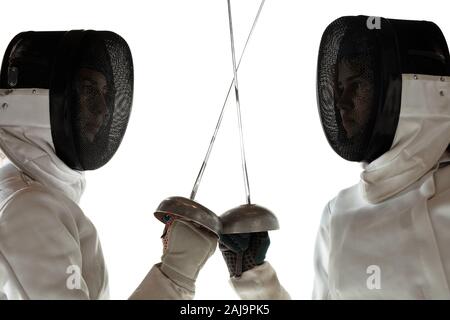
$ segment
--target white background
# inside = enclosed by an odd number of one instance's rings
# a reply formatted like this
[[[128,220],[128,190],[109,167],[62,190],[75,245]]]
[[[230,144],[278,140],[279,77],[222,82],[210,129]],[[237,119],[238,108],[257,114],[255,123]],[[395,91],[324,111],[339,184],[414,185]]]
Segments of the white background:
[[[2,2],[0,52],[4,51],[11,38],[21,31],[88,29],[115,31],[127,40],[132,51],[135,70],[135,90],[132,117],[123,143],[112,161],[99,170],[87,173],[87,187],[80,206],[98,228],[109,272],[112,299],[127,299],[162,253],[160,237],[164,226],[153,217],[153,211],[165,197],[178,195],[188,197],[204,156],[232,75],[226,0],[90,1],[14,1]],[[340,16],[360,14],[402,19],[431,20],[437,23],[446,35],[450,34],[447,1],[331,1],[267,0],[239,73],[239,80],[249,174],[253,202],[269,208],[280,218],[281,230],[269,233],[272,241],[267,258],[275,268],[282,283],[294,299],[309,299],[312,291],[314,242],[323,207],[341,189],[358,182],[360,166],[340,159],[330,148],[322,132],[316,105],[315,77],[318,46],[322,32],[331,21]],[[196,200],[219,214],[245,202],[240,163],[239,141],[234,96],[230,98],[222,127]],[[237,297],[228,284],[228,274],[218,249],[201,272],[197,282],[196,299],[232,299]],[[245,39],[259,5],[259,0],[233,0],[232,4],[237,53],[239,57]]]

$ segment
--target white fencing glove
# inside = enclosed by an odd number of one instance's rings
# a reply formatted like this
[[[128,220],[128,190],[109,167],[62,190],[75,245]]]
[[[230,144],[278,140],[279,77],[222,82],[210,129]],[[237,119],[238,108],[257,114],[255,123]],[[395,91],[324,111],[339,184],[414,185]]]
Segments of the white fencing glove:
[[[161,260],[160,270],[169,278],[178,285],[191,291],[195,291],[195,282],[200,271],[210,256],[212,256],[217,246],[217,236],[210,231],[193,222],[184,220],[167,214],[164,218],[166,225],[162,236],[163,242],[163,254]]]

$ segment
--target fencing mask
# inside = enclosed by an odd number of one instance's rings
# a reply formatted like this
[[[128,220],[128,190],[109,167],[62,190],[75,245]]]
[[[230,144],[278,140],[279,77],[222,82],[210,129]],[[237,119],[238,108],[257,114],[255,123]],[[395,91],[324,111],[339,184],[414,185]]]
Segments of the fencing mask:
[[[52,143],[57,156],[70,168],[81,171],[97,169],[107,163],[117,150],[125,133],[131,111],[133,88],[133,66],[131,52],[125,40],[115,33],[107,31],[75,30],[66,32],[26,32],[18,34],[10,43],[4,56],[0,77],[0,86],[5,96],[21,90],[36,88],[48,90],[48,109]],[[27,126],[27,121],[35,121],[28,112],[21,112],[20,108],[29,108],[25,105],[15,104],[10,107],[8,113],[4,113],[0,125],[7,126],[9,121],[15,122],[23,121],[23,126]]]
[[[393,142],[399,120],[402,86],[402,74],[449,75],[449,55],[444,36],[438,27],[433,22],[399,20],[362,16],[346,16],[333,21],[325,30],[320,43],[317,72],[317,99],[321,122],[328,141],[336,153],[346,160],[371,162],[389,150]]]

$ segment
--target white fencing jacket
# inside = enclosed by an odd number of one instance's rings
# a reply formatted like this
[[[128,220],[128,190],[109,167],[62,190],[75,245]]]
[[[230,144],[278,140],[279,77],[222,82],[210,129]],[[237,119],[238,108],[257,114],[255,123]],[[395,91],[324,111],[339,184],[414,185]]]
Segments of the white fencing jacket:
[[[417,79],[412,75],[403,75],[402,99],[399,123],[391,149],[365,167],[359,183],[342,191],[325,206],[317,238],[315,253],[315,277],[313,298],[318,299],[450,299],[449,279],[450,275],[450,183],[450,155],[445,151],[450,142],[450,80],[432,76],[418,75]]]
[[[84,173],[70,169],[56,155],[52,141],[49,114],[49,101],[48,90],[32,89],[4,90],[0,89],[0,106],[6,103],[8,108],[0,108],[0,148],[9,160],[0,169],[0,299],[109,299],[108,277],[100,242],[95,227],[79,208],[78,203],[85,187]],[[259,299],[284,298],[287,294],[279,283],[274,270],[266,263],[261,266],[246,272],[240,278],[231,280],[241,298]],[[193,299],[196,291],[178,285],[161,271],[160,264],[155,264],[130,299]],[[194,256],[189,252],[182,252],[188,258]],[[185,263],[197,263],[196,259]]]
[[[0,147],[10,161],[0,168],[0,299],[101,299],[108,298],[108,279],[101,247],[95,227],[79,208],[78,203],[85,187],[85,182],[83,173],[70,169],[56,156],[51,136],[49,113],[49,101],[48,90],[34,89],[2,90],[0,92],[0,102],[9,106],[0,110]]]

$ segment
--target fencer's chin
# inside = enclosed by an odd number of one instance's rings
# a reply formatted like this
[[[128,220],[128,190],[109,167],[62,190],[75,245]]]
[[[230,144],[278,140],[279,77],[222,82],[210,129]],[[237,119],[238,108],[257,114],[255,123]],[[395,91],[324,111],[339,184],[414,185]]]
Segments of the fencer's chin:
[[[95,139],[96,135],[95,133],[87,132],[85,132],[85,139],[83,139],[90,143],[93,143]]]
[[[347,139],[350,141],[356,140],[355,139],[355,134],[356,136],[355,132],[352,132],[352,130],[345,130],[345,134]]]
[[[342,124],[345,134],[347,139],[351,140],[358,132],[360,130],[355,130],[356,122],[352,120],[347,118],[348,119],[343,119]]]

